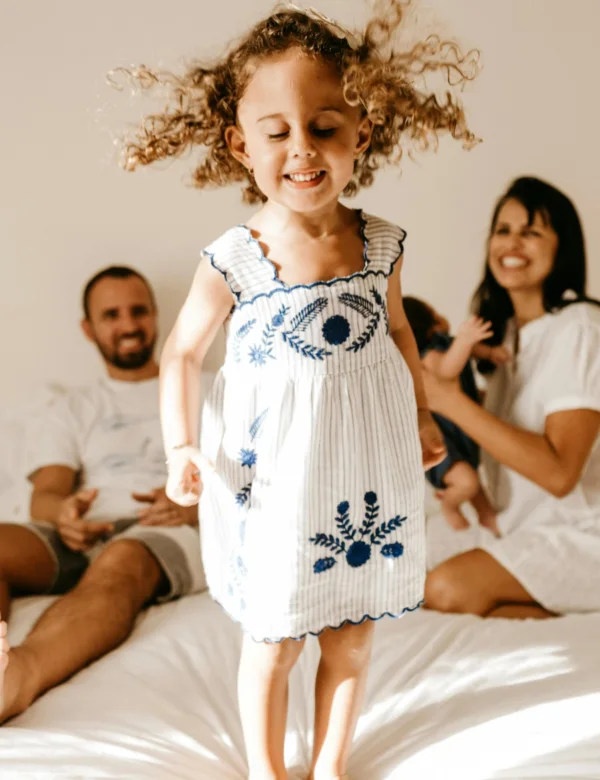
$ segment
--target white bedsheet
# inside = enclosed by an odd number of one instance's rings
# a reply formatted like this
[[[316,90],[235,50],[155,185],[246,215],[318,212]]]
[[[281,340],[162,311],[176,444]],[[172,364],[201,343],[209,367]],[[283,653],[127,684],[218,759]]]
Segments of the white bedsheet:
[[[600,615],[576,616],[541,622],[484,621],[470,616],[444,616],[422,611],[395,621],[385,619],[378,623],[366,704],[359,725],[350,767],[351,780],[471,780],[600,778]],[[129,642],[41,699],[26,713],[0,729],[0,778],[4,779],[101,778],[175,780],[241,780],[246,774],[236,702],[236,673],[241,633],[205,593],[151,609],[141,617]],[[318,653],[315,639],[311,640],[291,678],[291,706],[286,747],[293,778],[304,778],[308,764],[312,707],[312,686]],[[36,598],[16,602],[11,637],[17,642],[50,599]]]

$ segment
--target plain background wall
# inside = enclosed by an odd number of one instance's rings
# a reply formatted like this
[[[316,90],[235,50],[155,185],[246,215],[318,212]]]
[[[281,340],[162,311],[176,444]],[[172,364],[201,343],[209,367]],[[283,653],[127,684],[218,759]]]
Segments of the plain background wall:
[[[130,175],[118,169],[114,139],[149,106],[145,102],[109,89],[103,75],[115,66],[141,63],[175,69],[184,59],[219,54],[225,44],[272,8],[271,0],[170,0],[106,0],[96,3],[73,0],[22,0],[3,4],[0,13],[1,120],[0,125],[0,347],[2,371],[0,402],[5,412],[43,382],[83,383],[103,368],[79,330],[81,286],[98,268],[111,263],[132,264],[145,273],[158,290],[163,335],[168,331],[194,272],[200,248],[224,229],[248,217],[236,189],[199,192],[183,183],[189,166],[184,159],[164,170],[146,170]],[[434,0],[423,11],[421,19],[435,15],[442,31],[457,37],[465,48],[476,46],[482,50],[483,73],[464,93],[470,124],[485,142],[473,151],[464,153],[456,142],[445,141],[437,154],[406,162],[402,175],[388,170],[354,203],[402,225],[407,231],[404,291],[425,297],[459,324],[482,268],[483,251],[492,205],[510,179],[521,174],[537,174],[565,190],[577,204],[587,233],[591,292],[600,297],[600,221],[596,218],[600,194],[597,36],[600,25],[600,0]],[[365,18],[364,0],[312,0],[322,11],[348,24]],[[208,368],[218,365],[223,343],[215,344]]]

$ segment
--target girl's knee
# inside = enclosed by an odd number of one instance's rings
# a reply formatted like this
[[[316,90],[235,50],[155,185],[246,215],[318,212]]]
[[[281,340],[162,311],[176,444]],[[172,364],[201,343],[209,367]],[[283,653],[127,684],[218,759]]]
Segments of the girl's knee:
[[[373,621],[367,620],[358,625],[349,624],[339,629],[329,629],[320,636],[321,659],[326,663],[330,661],[337,666],[344,665],[358,670],[368,663],[370,656],[374,626]]]
[[[251,666],[260,667],[264,669],[278,669],[282,671],[290,671],[298,660],[304,646],[304,640],[299,641],[291,639],[286,639],[279,643],[256,642],[249,637],[245,637],[244,643],[243,654],[249,661]]]

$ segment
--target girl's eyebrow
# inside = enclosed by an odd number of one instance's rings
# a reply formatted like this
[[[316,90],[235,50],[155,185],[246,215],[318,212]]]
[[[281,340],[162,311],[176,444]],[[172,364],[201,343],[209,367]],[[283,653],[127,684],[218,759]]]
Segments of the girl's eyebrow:
[[[341,115],[343,112],[339,107],[335,106],[325,106],[317,109],[317,113],[332,112],[337,113]],[[261,122],[266,120],[273,119],[283,118],[284,115],[281,113],[277,113],[264,116],[258,119],[257,122]]]

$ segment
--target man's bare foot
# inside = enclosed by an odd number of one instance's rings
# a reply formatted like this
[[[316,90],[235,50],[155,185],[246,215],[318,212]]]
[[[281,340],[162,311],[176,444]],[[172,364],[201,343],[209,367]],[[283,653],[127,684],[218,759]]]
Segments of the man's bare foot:
[[[25,711],[35,698],[33,685],[34,677],[31,672],[31,665],[26,663],[27,654],[23,652],[18,648],[11,652],[7,636],[7,622],[0,622],[0,724]]]

